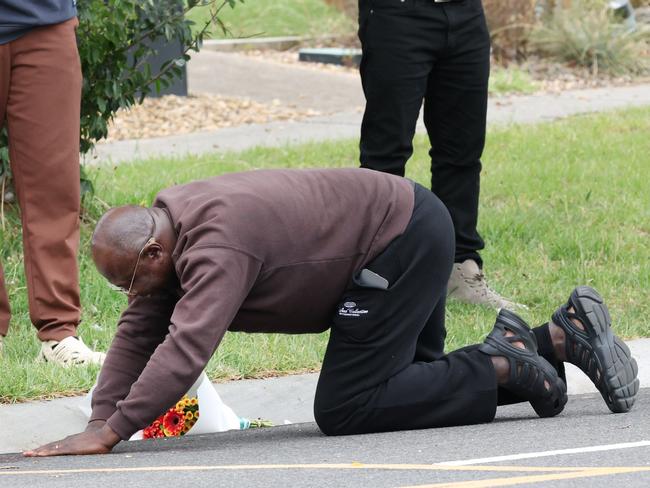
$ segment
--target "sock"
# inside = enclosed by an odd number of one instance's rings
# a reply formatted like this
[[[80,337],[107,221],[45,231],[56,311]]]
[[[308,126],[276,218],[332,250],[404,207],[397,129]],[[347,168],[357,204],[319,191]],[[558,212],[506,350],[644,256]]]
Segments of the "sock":
[[[538,354],[548,361],[556,370],[559,376],[566,384],[566,377],[564,363],[556,358],[555,352],[550,333],[549,323],[546,323],[538,327],[532,329],[538,344]]]

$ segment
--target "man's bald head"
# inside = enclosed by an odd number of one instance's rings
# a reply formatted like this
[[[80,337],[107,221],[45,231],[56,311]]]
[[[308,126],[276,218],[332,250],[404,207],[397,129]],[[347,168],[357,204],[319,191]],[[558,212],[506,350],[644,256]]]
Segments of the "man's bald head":
[[[97,224],[92,237],[92,248],[93,258],[98,269],[109,281],[113,282],[123,278],[130,273],[137,259],[139,253],[147,240],[152,234],[154,225],[152,216],[149,209],[138,206],[122,206],[110,210],[101,217]]]

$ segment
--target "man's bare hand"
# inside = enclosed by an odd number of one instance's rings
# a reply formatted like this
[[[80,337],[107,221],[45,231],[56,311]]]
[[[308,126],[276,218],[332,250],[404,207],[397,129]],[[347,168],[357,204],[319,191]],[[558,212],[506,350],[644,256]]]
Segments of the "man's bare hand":
[[[88,429],[81,433],[69,436],[64,439],[42,446],[34,450],[26,451],[22,455],[29,457],[37,457],[67,455],[79,455],[102,454],[109,453],[116,444],[120,441],[119,437],[108,425],[104,424],[100,428]]]

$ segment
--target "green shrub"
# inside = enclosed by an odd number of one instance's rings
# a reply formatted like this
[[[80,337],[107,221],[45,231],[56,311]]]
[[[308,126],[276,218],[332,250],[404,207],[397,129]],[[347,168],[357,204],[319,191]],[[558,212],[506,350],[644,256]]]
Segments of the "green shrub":
[[[650,69],[649,54],[648,31],[644,26],[632,32],[627,25],[616,18],[608,7],[606,2],[585,0],[574,0],[567,5],[558,2],[555,7],[543,20],[542,24],[533,31],[531,38],[532,45],[543,53],[559,60],[573,63],[577,65],[589,68],[595,77],[601,72],[615,75],[644,73]]]

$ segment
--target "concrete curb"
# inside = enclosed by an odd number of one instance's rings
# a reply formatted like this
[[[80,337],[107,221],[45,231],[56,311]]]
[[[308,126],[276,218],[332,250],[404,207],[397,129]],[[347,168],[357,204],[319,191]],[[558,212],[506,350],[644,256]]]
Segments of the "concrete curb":
[[[283,37],[248,38],[228,39],[212,39],[203,41],[202,48],[213,51],[228,52],[255,49],[270,49],[283,51],[299,45],[310,40],[308,37],[296,36],[285,36]]]
[[[318,374],[308,374],[258,380],[246,380],[215,384],[216,388],[225,403],[231,407],[238,415],[249,418],[263,418],[271,420],[277,425],[314,421],[312,407]],[[59,439],[84,429],[87,420],[79,408],[85,397],[74,397],[42,402],[33,402],[9,405],[0,403],[0,424],[2,432],[0,439],[0,454],[17,452]],[[628,344],[639,365],[639,377],[642,389],[650,387],[650,338],[629,341]],[[567,364],[567,379],[569,394],[574,395],[593,393],[597,391],[586,376],[574,366]]]
[[[316,37],[304,36],[277,36],[275,37],[258,37],[242,38],[212,39],[204,40],[202,44],[202,49],[206,49],[211,51],[228,52],[233,52],[254,49],[263,49],[283,51],[301,45],[309,43],[328,42],[334,41],[339,37],[335,36],[320,36]]]

